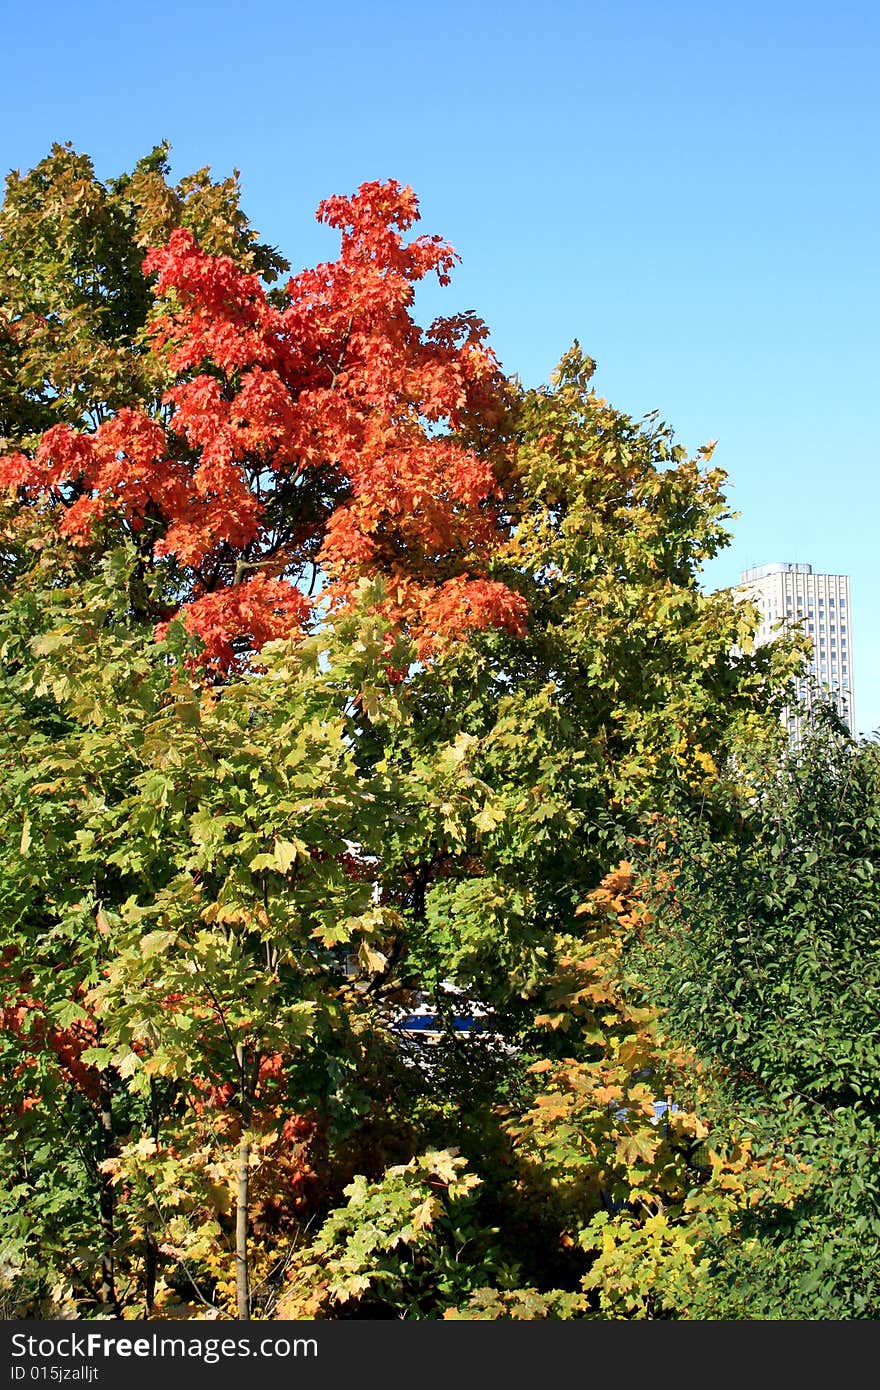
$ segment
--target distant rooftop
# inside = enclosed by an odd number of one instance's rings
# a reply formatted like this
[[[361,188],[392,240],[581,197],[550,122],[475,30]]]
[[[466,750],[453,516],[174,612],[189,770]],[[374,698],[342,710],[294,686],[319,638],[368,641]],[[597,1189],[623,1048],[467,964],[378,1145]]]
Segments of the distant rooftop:
[[[808,574],[812,573],[812,566],[808,564],[791,562],[772,562],[742,571],[740,582],[743,583],[764,578],[772,574],[783,573],[791,573]]]

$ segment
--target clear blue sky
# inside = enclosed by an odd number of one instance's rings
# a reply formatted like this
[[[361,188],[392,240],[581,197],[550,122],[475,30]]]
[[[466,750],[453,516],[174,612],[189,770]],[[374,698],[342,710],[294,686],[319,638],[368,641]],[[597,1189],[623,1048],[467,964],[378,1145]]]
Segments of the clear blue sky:
[[[707,587],[734,582],[744,567],[773,560],[796,560],[851,575],[857,723],[865,733],[880,728],[880,543],[875,516],[878,471],[877,400],[880,353],[880,283],[878,279],[880,6],[873,0],[737,0],[655,0],[577,0],[404,3],[336,1],[324,9],[295,0],[242,3],[34,3],[6,7],[0,110],[0,171],[30,168],[57,139],[90,153],[102,178],[122,172],[161,138],[170,139],[175,176],[208,163],[218,175],[241,169],[244,205],[257,228],[298,267],[336,255],[334,236],[313,221],[318,200],[382,176],[412,184],[421,200],[424,230],[448,237],[464,258],[450,289],[422,301],[424,314],[470,307],[485,317],[504,367],[530,385],[543,381],[575,336],[598,362],[597,389],[634,415],[657,407],[688,449],[714,438],[739,517],[732,546],[705,571]]]

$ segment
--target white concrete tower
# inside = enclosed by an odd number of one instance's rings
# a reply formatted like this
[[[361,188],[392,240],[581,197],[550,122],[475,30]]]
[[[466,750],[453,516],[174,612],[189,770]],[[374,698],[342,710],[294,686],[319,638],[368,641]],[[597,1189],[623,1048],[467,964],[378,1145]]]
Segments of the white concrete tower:
[[[756,604],[762,618],[756,637],[758,645],[771,640],[776,636],[796,631],[805,632],[811,641],[812,655],[802,679],[797,681],[797,693],[809,705],[816,690],[821,688],[832,695],[839,712],[853,735],[856,731],[854,700],[850,581],[847,575],[813,573],[811,565],[799,563],[768,563],[742,572],[738,590]],[[785,717],[791,736],[796,739],[801,731],[796,711],[788,710]]]

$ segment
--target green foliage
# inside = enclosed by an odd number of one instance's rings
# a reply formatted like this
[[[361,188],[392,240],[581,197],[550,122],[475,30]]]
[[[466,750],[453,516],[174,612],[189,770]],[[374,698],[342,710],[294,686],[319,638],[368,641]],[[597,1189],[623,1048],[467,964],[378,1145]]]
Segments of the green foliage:
[[[156,403],[165,383],[155,376],[155,361],[147,356],[142,332],[152,300],[142,263],[147,248],[165,239],[177,225],[190,229],[208,251],[232,255],[245,269],[257,271],[270,281],[289,267],[275,251],[259,242],[239,207],[238,175],[215,183],[206,168],[170,184],[167,143],[156,147],[128,174],[103,182],[96,177],[91,160],[68,145],[54,145],[49,155],[24,175],[14,170],[8,177],[0,219],[0,432],[8,446],[22,446],[54,423],[97,424],[120,406]]]
[[[10,605],[3,756],[8,772],[0,869],[5,924],[3,941],[12,1008],[6,1014],[10,1085],[4,1098],[16,1184],[32,1188],[31,1231],[44,1263],[70,1237],[56,1218],[67,1177],[38,1118],[81,1151],[84,1171],[74,1197],[92,1224],[91,1247],[97,1248],[101,1183],[116,1188],[114,1244],[118,1266],[140,1259],[156,1225],[175,1228],[163,1243],[190,1285],[214,1298],[223,1283],[212,1259],[227,1259],[223,1235],[233,1152],[246,1132],[256,1156],[306,1110],[344,1128],[360,1105],[338,1082],[358,1050],[351,1018],[364,1010],[357,991],[346,988],[341,950],[362,961],[367,978],[381,957],[371,943],[387,929],[388,912],[372,907],[372,884],[352,861],[348,838],[369,795],[359,784],[343,711],[345,702],[323,670],[317,640],[267,660],[261,679],[205,690],[180,676],[183,632],[174,627],[162,645],[140,627],[107,621],[129,583],[136,556],[114,555],[77,594],[50,587],[39,607],[50,627],[22,642],[18,603]],[[101,1131],[101,1077],[114,1091],[112,1141]],[[94,1284],[95,1260],[79,1273],[78,1298]],[[368,810],[358,827],[372,839],[378,837],[382,807],[373,826]]]
[[[628,811],[636,804],[656,806],[676,787],[700,795],[728,770],[731,748],[745,727],[768,748],[779,744],[779,731],[768,717],[793,666],[790,650],[779,644],[753,651],[754,615],[728,592],[704,594],[698,586],[699,568],[728,541],[724,472],[711,466],[711,444],[690,458],[654,414],[638,422],[610,406],[589,385],[595,365],[575,346],[562,360],[551,390],[526,393],[522,408],[522,442],[519,459],[522,500],[509,558],[527,577],[526,592],[534,618],[535,641],[556,700],[601,771],[604,801]]]
[[[444,1311],[443,1316],[446,1320],[570,1320],[582,1317],[584,1304],[582,1295],[559,1290],[543,1292],[533,1288],[519,1288],[512,1290],[500,1290],[496,1288],[482,1288],[473,1292],[465,1304]]]
[[[734,1316],[869,1317],[876,1311],[880,1270],[880,1194],[876,1174],[880,968],[876,876],[880,850],[880,751],[874,742],[853,743],[829,713],[745,808],[733,834],[705,821],[679,821],[662,841],[660,858],[668,875],[641,963],[666,1004],[674,1031],[724,1068],[726,1109],[741,1113],[763,1141],[799,1155],[815,1176],[810,1192],[783,1223],[754,1227],[752,1245],[725,1254]]]
[[[376,1184],[358,1176],[345,1190],[348,1202],[331,1213],[307,1251],[295,1260],[293,1278],[280,1306],[281,1315],[292,1318],[339,1316],[416,1318],[437,1317],[484,1281],[498,1276],[497,1258],[486,1240],[491,1234],[474,1221],[472,1211],[480,1178],[466,1171],[466,1161],[453,1150],[431,1150],[406,1164],[391,1167]]]

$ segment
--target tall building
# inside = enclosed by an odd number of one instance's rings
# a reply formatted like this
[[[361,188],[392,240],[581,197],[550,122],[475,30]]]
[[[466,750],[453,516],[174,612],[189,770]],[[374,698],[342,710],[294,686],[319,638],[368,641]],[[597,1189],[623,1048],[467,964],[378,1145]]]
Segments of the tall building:
[[[770,563],[742,571],[738,590],[756,604],[762,618],[755,640],[759,645],[783,634],[801,630],[811,639],[812,653],[803,677],[797,681],[797,695],[808,707],[819,690],[831,694],[841,716],[853,735],[855,730],[850,584],[849,576],[813,573],[811,565],[800,563]],[[796,710],[788,710],[785,717],[790,733],[796,739],[801,731],[801,720]]]

